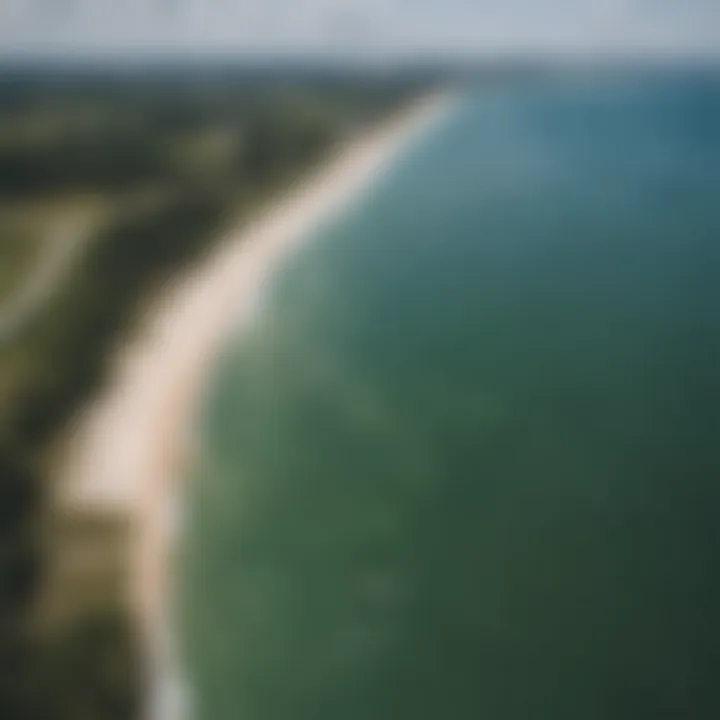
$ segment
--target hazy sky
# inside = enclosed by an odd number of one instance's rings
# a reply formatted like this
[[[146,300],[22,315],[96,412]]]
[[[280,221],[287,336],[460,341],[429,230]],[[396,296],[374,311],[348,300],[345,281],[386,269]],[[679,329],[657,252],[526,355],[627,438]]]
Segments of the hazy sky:
[[[720,0],[0,0],[0,51],[82,52],[169,51],[268,53],[309,51],[372,55],[386,53],[493,53],[511,51],[644,51],[682,53],[720,54]]]

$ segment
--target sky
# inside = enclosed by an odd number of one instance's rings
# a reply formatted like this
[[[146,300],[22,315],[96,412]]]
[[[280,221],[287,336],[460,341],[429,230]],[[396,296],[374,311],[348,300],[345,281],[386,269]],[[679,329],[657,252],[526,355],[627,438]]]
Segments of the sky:
[[[266,54],[327,53],[353,56],[416,55],[465,56],[514,53],[638,53],[695,55],[720,54],[720,0],[0,0],[0,53],[67,53],[82,54],[153,53]]]

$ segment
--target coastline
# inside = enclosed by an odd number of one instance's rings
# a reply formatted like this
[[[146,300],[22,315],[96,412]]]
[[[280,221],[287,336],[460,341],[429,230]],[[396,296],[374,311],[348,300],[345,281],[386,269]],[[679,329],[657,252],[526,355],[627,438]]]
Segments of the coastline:
[[[181,708],[183,683],[174,665],[169,623],[168,592],[174,540],[180,528],[179,486],[192,455],[194,421],[215,359],[230,334],[242,335],[259,315],[267,279],[321,226],[342,213],[394,160],[411,140],[437,121],[452,103],[448,94],[435,94],[412,104],[348,143],[319,168],[307,173],[300,184],[279,198],[242,228],[227,231],[215,250],[170,287],[146,317],[131,343],[115,358],[110,383],[80,419],[59,472],[54,510],[68,516],[78,511],[127,517],[131,528],[127,555],[128,605],[149,654],[151,696],[148,717],[153,720],[177,720],[184,715]]]

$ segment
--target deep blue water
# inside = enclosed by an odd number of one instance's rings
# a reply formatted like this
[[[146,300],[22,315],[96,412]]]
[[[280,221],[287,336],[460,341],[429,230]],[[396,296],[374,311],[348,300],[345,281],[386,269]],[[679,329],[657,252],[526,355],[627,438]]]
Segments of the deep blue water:
[[[426,134],[343,220],[326,229],[276,278],[262,325],[228,349],[205,414],[202,455],[193,485],[180,624],[202,720],[647,720],[720,718],[720,78],[707,73],[652,73],[641,76],[577,75],[468,91],[446,121]]]

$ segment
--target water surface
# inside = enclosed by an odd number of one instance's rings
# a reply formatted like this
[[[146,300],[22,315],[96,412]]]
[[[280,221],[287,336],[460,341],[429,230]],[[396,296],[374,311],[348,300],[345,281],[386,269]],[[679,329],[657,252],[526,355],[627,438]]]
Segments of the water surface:
[[[431,130],[341,221],[324,230],[275,280],[262,325],[234,343],[222,361],[205,416],[202,455],[191,497],[192,520],[186,541],[181,626],[202,720],[578,720],[720,718],[720,581],[716,569],[720,539],[720,79],[701,73],[654,73],[641,76],[574,76],[469,92],[442,125]]]

